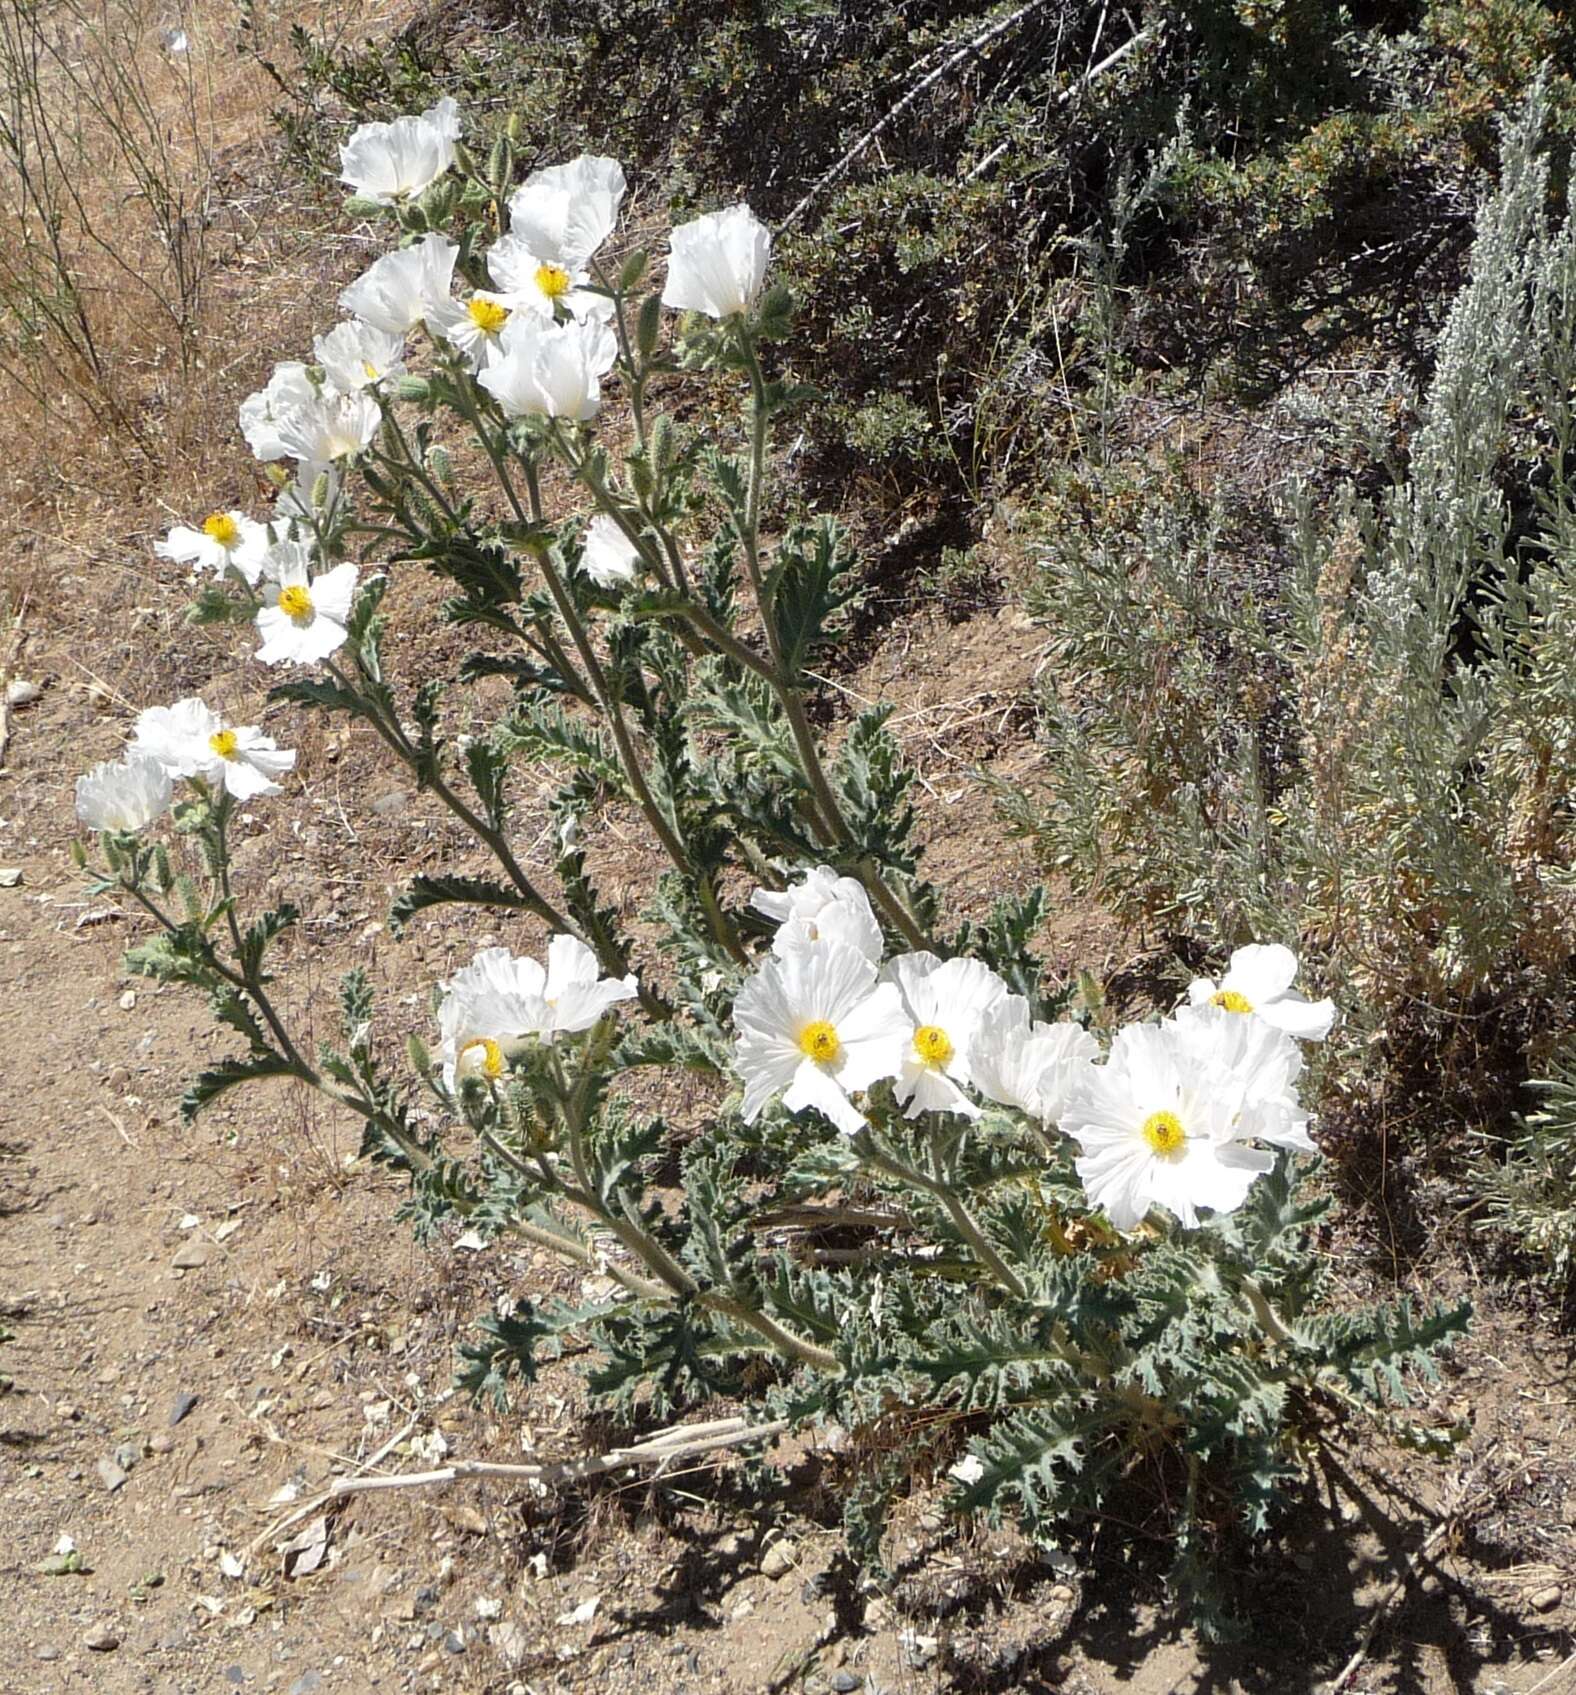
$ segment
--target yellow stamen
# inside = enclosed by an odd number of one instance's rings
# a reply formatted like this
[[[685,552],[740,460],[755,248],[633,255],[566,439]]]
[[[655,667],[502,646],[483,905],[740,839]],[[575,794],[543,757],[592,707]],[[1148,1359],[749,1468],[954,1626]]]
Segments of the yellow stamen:
[[[1186,1132],[1179,1118],[1169,1111],[1156,1111],[1146,1119],[1141,1128],[1141,1134],[1150,1147],[1161,1156],[1171,1156],[1180,1151],[1186,1140]]]
[[[1254,1010],[1251,1002],[1238,991],[1224,989],[1217,992],[1211,997],[1210,1004],[1238,1014],[1248,1014]]]
[[[291,584],[280,589],[277,605],[295,623],[304,623],[312,618],[314,610],[311,594],[305,585]]]
[[[376,381],[382,374],[379,370],[371,361],[363,360],[362,366],[365,377],[370,381]]]
[[[239,527],[235,519],[226,512],[214,512],[205,519],[201,527],[204,534],[224,548],[232,547],[239,538]]]
[[[457,1067],[463,1064],[467,1055],[474,1049],[480,1048],[483,1054],[481,1066],[482,1073],[491,1081],[496,1081],[503,1075],[505,1068],[505,1059],[501,1048],[497,1041],[489,1037],[478,1037],[467,1042],[459,1052]]]
[[[842,1051],[842,1045],[835,1028],[829,1021],[816,1020],[807,1024],[799,1035],[798,1044],[806,1056],[823,1066],[835,1063]]]
[[[237,737],[234,729],[224,728],[209,737],[209,746],[216,755],[227,760],[233,759],[237,749]]]
[[[535,283],[541,293],[551,301],[556,301],[570,289],[572,280],[568,272],[561,267],[545,263],[540,265],[535,275]]]
[[[467,304],[467,311],[474,324],[485,334],[495,335],[502,329],[509,315],[508,309],[499,303],[474,295]]]
[[[955,1050],[952,1041],[940,1027],[926,1024],[915,1031],[913,1045],[917,1054],[927,1065],[939,1068],[943,1067],[952,1059]]]

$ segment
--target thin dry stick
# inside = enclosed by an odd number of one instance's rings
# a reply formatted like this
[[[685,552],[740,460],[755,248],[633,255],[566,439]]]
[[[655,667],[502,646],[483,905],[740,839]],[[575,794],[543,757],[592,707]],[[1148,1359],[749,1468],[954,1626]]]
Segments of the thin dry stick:
[[[1356,1649],[1340,1673],[1328,1687],[1329,1695],[1340,1695],[1349,1685],[1364,1662],[1381,1625],[1385,1621],[1402,1591],[1412,1582],[1421,1566],[1431,1558],[1453,1529],[1473,1512],[1493,1499],[1494,1489],[1486,1489],[1476,1496],[1450,1509],[1405,1563],[1373,1610]]]
[[[892,108],[858,139],[840,159],[818,179],[784,219],[781,228],[785,230],[793,226],[820,194],[843,176],[862,153],[923,93],[952,69],[1045,4],[1047,0],[1028,0],[1023,5],[970,40],[945,59],[910,89]]]
[[[247,1547],[248,1554],[306,1517],[337,1500],[356,1494],[411,1488],[444,1486],[470,1478],[488,1477],[511,1480],[540,1488],[581,1480],[635,1465],[656,1464],[660,1471],[681,1460],[772,1439],[788,1430],[787,1419],[752,1425],[740,1417],[703,1424],[672,1427],[640,1443],[582,1459],[544,1464],[508,1464],[463,1460],[437,1470],[380,1477],[360,1476],[338,1479],[314,1499],[262,1533]],[[388,1451],[386,1446],[368,1465]]]

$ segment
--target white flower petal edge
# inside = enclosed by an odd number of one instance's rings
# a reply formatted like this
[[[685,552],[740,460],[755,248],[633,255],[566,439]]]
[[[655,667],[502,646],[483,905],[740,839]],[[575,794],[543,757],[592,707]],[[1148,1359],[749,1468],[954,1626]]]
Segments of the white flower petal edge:
[[[459,249],[455,243],[432,231],[419,242],[379,258],[339,295],[339,303],[346,311],[379,331],[403,337],[424,320],[430,310],[450,298],[453,272]]]
[[[259,461],[268,462],[288,457],[290,452],[278,435],[278,418],[288,409],[311,404],[318,398],[318,391],[303,362],[292,361],[277,363],[266,387],[248,397],[239,408],[239,424],[250,451]]]
[[[573,936],[559,934],[549,941],[546,967],[531,958],[513,956],[500,947],[486,949],[442,987],[444,995],[439,1011],[445,1081],[452,1091],[459,1074],[480,1074],[495,1081],[502,1075],[508,1057],[521,1051],[532,1039],[582,1031],[591,1027],[613,1006],[637,995],[635,977],[602,978],[594,952]]]
[[[755,302],[763,284],[770,257],[771,234],[743,203],[703,216],[673,229],[668,273],[662,297],[663,304],[673,308],[698,311],[719,320],[748,310]]]
[[[1048,1124],[1060,1122],[1073,1088],[1101,1051],[1095,1036],[1076,1023],[1031,1021],[1028,1002],[1023,996],[1007,995],[983,1014],[970,1049],[969,1059],[975,1087],[991,1101],[1018,1109]]]
[[[828,866],[813,867],[786,891],[755,890],[750,899],[751,908],[780,924],[771,949],[778,958],[825,943],[849,946],[874,963],[879,963],[884,953],[884,939],[863,885],[855,878],[841,877]]]
[[[1289,1035],[1257,1017],[1243,1017],[1222,1008],[1207,1005],[1181,1008],[1172,1019],[1180,1040],[1203,1073],[1215,1075],[1241,1091],[1242,1105],[1232,1132],[1235,1140],[1253,1139],[1305,1153],[1319,1152],[1308,1130],[1310,1115],[1299,1103],[1296,1084],[1304,1065],[1300,1049]]]
[[[460,124],[457,102],[446,97],[422,114],[360,125],[340,149],[341,179],[363,198],[385,205],[420,193],[453,165]]]
[[[368,386],[402,374],[404,370],[404,338],[356,319],[347,319],[313,341],[314,353],[329,383],[342,394],[353,394]]]
[[[172,778],[197,777],[226,789],[236,800],[282,792],[275,778],[295,767],[297,753],[278,749],[276,742],[253,726],[230,727],[199,698],[190,696],[169,707],[148,708],[137,718],[130,752],[157,760]]]
[[[172,528],[164,539],[155,543],[154,551],[158,556],[222,574],[228,568],[234,568],[250,584],[255,584],[260,571],[262,558],[269,544],[266,527],[238,511],[214,511],[197,527],[179,525]]]
[[[980,960],[963,957],[943,961],[927,951],[894,956],[881,975],[899,988],[911,1025],[910,1038],[894,1091],[911,1119],[926,1111],[943,1111],[978,1117],[981,1109],[963,1091],[973,1082],[969,1056],[983,1017],[1007,996],[1006,984]]]
[[[816,1107],[846,1135],[854,1135],[868,1123],[849,1095],[898,1073],[911,1028],[895,985],[876,982],[876,964],[851,948],[829,945],[768,961],[741,988],[732,1013],[736,1030],[735,1066],[744,1083],[743,1109],[746,1120],[753,1123],[771,1100],[780,1096],[790,1112]]]
[[[1117,1229],[1133,1230],[1154,1206],[1165,1207],[1186,1227],[1195,1227],[1201,1209],[1229,1213],[1242,1203],[1256,1177],[1273,1165],[1273,1157],[1233,1143],[1243,1107],[1242,1090],[1231,1079],[1201,1069],[1175,1025],[1129,1025],[1117,1033],[1105,1064],[1090,1068],[1072,1089],[1061,1126],[1083,1149],[1075,1165],[1093,1206],[1103,1207]]]
[[[624,172],[615,160],[602,156],[582,155],[569,162],[534,172],[509,200],[511,234],[541,262],[574,272],[581,269],[612,232],[627,187]]]
[[[1291,1036],[1314,1042],[1326,1038],[1336,1019],[1333,1000],[1311,1002],[1291,988],[1299,967],[1297,956],[1281,944],[1251,944],[1235,950],[1219,983],[1207,978],[1194,979],[1187,990],[1191,1005],[1215,1004],[1238,1014],[1251,1013]]]
[[[603,322],[550,324],[523,313],[514,313],[503,330],[501,353],[478,378],[510,417],[534,415],[588,422],[600,409],[600,379],[612,368],[618,353],[613,331]]]
[[[591,520],[585,531],[579,564],[598,586],[607,590],[618,590],[634,582],[639,572],[640,553],[613,518],[602,513]]]
[[[78,779],[75,786],[75,806],[78,819],[92,830],[139,832],[169,809],[173,790],[169,775],[158,761],[138,754],[121,761],[100,763]]]
[[[298,555],[282,564],[275,599],[258,613],[256,623],[264,641],[256,657],[265,664],[313,663],[329,657],[348,637],[347,627],[356,586],[357,567],[349,561],[312,578]]]

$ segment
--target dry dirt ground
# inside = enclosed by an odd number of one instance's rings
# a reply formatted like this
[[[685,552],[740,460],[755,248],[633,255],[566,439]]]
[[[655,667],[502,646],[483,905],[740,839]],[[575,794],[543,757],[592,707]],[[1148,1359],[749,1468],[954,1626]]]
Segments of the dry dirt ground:
[[[328,1517],[321,1546],[280,1553],[318,1514],[281,1527],[336,1473],[425,1469],[439,1452],[506,1460],[573,1455],[609,1437],[584,1419],[568,1367],[499,1416],[450,1395],[454,1337],[493,1294],[574,1280],[529,1253],[416,1248],[393,1216],[396,1186],[351,1164],[355,1131],[285,1091],[240,1095],[187,1131],[174,1113],[184,1076],[213,1041],[200,1006],[122,975],[119,955],[139,925],[105,898],[86,900],[67,857],[72,773],[117,748],[131,708],[187,687],[256,711],[261,681],[222,641],[174,641],[151,594],[179,603],[179,581],[154,586],[131,538],[95,581],[100,635],[43,633],[26,654],[46,693],[21,715],[0,785],[0,864],[23,874],[0,894],[0,1043],[8,1089],[0,1120],[0,1279],[10,1391],[0,1398],[0,1485],[6,1505],[0,1687],[7,1691],[710,1690],[1310,1689],[1338,1672],[1378,1618],[1354,1690],[1563,1692],[1576,1598],[1569,1361],[1525,1317],[1491,1311],[1455,1364],[1428,1419],[1469,1423],[1468,1441],[1439,1463],[1360,1446],[1326,1474],[1251,1587],[1258,1627],[1244,1648],[1210,1652],[1164,1625],[1159,1550],[1135,1527],[1108,1525],[1084,1566],[1043,1564],[1013,1536],[946,1529],[922,1496],[900,1514],[897,1589],[865,1591],[841,1561],[820,1455],[798,1446],[769,1455],[752,1494],[732,1462],[540,1500],[496,1484],[355,1498]],[[292,971],[296,1015],[310,1018],[349,963],[368,967],[398,1028],[421,1027],[428,988],[491,932],[524,947],[527,931],[434,916],[396,944],[380,924],[399,867],[464,861],[461,840],[352,735],[312,742],[308,724],[282,712],[268,723],[304,749],[299,792],[253,813],[247,875],[300,901],[307,915]],[[1020,774],[1033,766],[1021,704],[1040,655],[1034,631],[1012,611],[983,611],[962,623],[910,615],[840,688],[893,701],[923,774],[934,862],[968,908],[1028,877],[1024,853],[1000,842],[970,770]],[[1053,970],[1123,965],[1120,939],[1095,916],[1066,913],[1047,938]]]
[[[899,1512],[894,1590],[866,1589],[839,1555],[830,1457],[785,1445],[747,1477],[737,1460],[538,1498],[494,1483],[359,1496],[327,1515],[303,1511],[332,1476],[421,1470],[448,1454],[507,1461],[573,1456],[619,1437],[587,1420],[568,1364],[500,1415],[451,1395],[455,1339],[494,1296],[575,1286],[574,1276],[528,1252],[417,1246],[394,1217],[398,1186],[353,1164],[356,1130],[287,1090],[239,1095],[186,1130],[175,1112],[186,1076],[217,1046],[201,1005],[123,975],[119,959],[141,926],[107,898],[86,899],[67,855],[75,773],[118,752],[136,710],[194,691],[302,752],[290,796],[254,806],[238,856],[246,890],[299,904],[306,920],[289,944],[292,1017],[329,1024],[338,974],[360,963],[379,989],[387,1045],[426,1025],[429,988],[488,939],[538,945],[532,926],[435,913],[396,943],[382,922],[401,875],[480,865],[461,836],[353,731],[272,709],[243,637],[182,626],[183,575],[150,553],[171,512],[248,501],[249,467],[228,419],[274,357],[294,356],[370,249],[343,230],[298,249],[284,270],[255,250],[213,286],[275,332],[245,364],[214,371],[216,420],[206,464],[117,507],[35,527],[34,550],[0,572],[31,595],[19,671],[45,691],[16,717],[0,783],[0,905],[0,1364],[0,1695],[225,1691],[710,1691],[1311,1691],[1365,1650],[1348,1688],[1383,1695],[1571,1695],[1576,1604],[1576,1496],[1570,1359],[1553,1323],[1455,1254],[1390,1267],[1406,1284],[1476,1297],[1481,1319],[1423,1417],[1469,1430],[1451,1455],[1433,1461],[1364,1437],[1325,1467],[1276,1554],[1249,1576],[1253,1629],[1244,1646],[1212,1651],[1165,1623],[1164,1550],[1142,1525],[1104,1524],[1082,1562],[1045,1563],[1011,1535],[943,1526],[923,1493]],[[967,912],[1031,876],[1026,850],[1003,839],[972,772],[1033,780],[1027,695],[1042,655],[1035,631],[1011,611],[980,606],[956,622],[903,596],[869,615],[861,659],[833,692],[896,703],[898,731],[921,770],[931,872]],[[1060,912],[1043,938],[1051,970],[1119,974],[1133,949],[1097,912]],[[412,676],[423,584],[413,578],[389,648],[397,675]],[[601,860],[632,907],[644,867],[635,844],[609,839]],[[1382,1282],[1360,1233],[1332,1244],[1359,1290]],[[918,552],[882,562],[885,585],[938,565]]]

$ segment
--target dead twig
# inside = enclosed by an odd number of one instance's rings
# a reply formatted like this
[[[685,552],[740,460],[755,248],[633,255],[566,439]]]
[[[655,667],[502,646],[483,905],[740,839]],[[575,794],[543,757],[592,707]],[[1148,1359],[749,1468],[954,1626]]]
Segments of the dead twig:
[[[755,1425],[740,1417],[706,1423],[671,1427],[642,1442],[581,1459],[543,1464],[509,1464],[463,1460],[433,1471],[379,1476],[361,1475],[338,1479],[308,1502],[263,1532],[248,1545],[248,1555],[299,1521],[350,1495],[414,1488],[441,1487],[472,1478],[500,1478],[539,1489],[579,1481],[624,1468],[654,1464],[660,1473],[684,1459],[774,1439],[788,1429],[787,1419]],[[401,1438],[397,1437],[369,1460],[363,1470],[369,1470]]]

